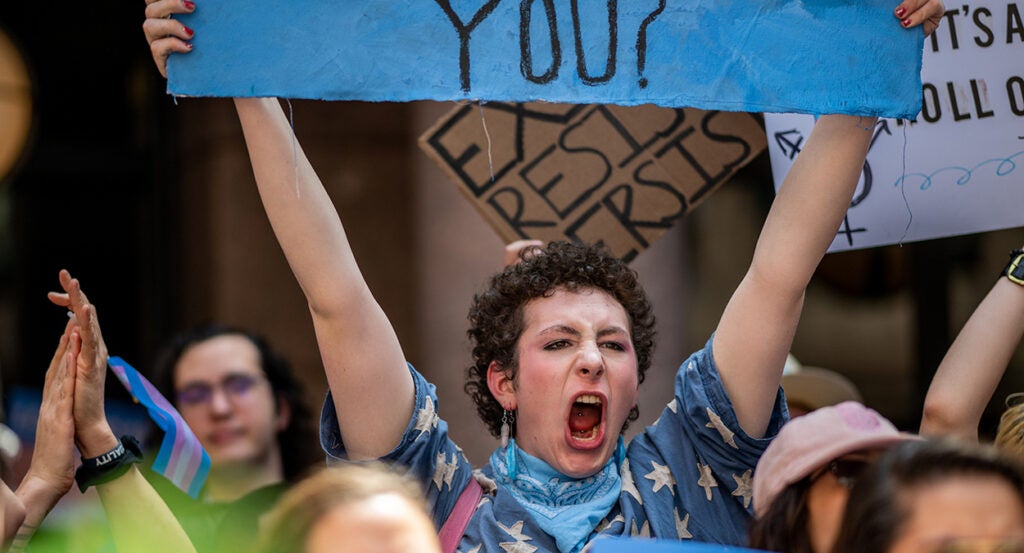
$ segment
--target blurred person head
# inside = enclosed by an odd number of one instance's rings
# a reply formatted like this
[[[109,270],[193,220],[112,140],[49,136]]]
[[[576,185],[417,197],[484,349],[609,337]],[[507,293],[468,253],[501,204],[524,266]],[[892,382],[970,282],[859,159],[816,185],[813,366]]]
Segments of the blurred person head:
[[[781,382],[786,399],[790,417],[794,418],[808,413],[820,408],[848,401],[863,403],[863,397],[854,383],[840,373],[826,369],[802,365],[791,353],[787,358]]]
[[[994,444],[1002,451],[1024,461],[1024,393],[1013,393],[1006,398],[1006,409],[1000,419]]]
[[[854,402],[844,402],[834,406],[823,407],[787,423],[764,452],[754,472],[753,497],[755,517],[750,534],[750,546],[759,549],[792,553],[828,553],[835,541],[851,487],[860,473],[886,449],[901,442],[920,439],[915,436],[900,432],[887,420],[873,410]]]
[[[301,387],[284,358],[270,347],[264,338],[249,331],[224,325],[212,324],[194,328],[175,337],[163,351],[156,364],[156,384],[170,398],[209,454],[211,461],[209,488],[218,489],[218,479],[232,479],[235,483],[230,490],[219,489],[217,499],[233,499],[263,485],[297,479],[318,458],[309,444],[316,444],[309,412],[303,403]],[[251,485],[245,483],[246,475],[253,475]]]
[[[995,449],[962,442],[944,441],[920,441],[897,445],[886,452],[862,474],[851,492],[834,553],[1019,553],[1024,551],[1024,473],[1019,463],[999,455]]]
[[[439,553],[441,549],[436,530],[428,515],[423,493],[417,483],[381,464],[346,464],[328,467],[294,485],[267,516],[261,529],[260,553]]]

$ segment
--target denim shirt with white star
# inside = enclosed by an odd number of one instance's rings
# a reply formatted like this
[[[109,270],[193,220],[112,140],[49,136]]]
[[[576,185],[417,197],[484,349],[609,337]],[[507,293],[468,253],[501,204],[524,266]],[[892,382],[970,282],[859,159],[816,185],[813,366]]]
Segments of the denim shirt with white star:
[[[600,536],[642,536],[663,539],[682,539],[745,546],[751,511],[751,485],[753,470],[761,454],[786,420],[785,401],[780,389],[765,438],[750,438],[740,427],[714,364],[710,338],[704,348],[685,360],[676,374],[674,397],[654,423],[630,441],[620,471],[623,491],[604,519],[593,529],[590,539]],[[514,495],[497,483],[490,463],[475,473],[461,449],[448,437],[447,423],[438,417],[436,389],[410,366],[415,383],[416,408],[400,444],[381,460],[408,467],[408,472],[424,485],[436,527],[442,526],[471,477],[482,484],[485,493],[465,532],[458,549],[461,553],[527,553],[559,551],[553,538],[542,531],[530,512],[516,501]],[[332,398],[329,394],[322,408],[320,438],[329,462],[344,462],[345,454]]]

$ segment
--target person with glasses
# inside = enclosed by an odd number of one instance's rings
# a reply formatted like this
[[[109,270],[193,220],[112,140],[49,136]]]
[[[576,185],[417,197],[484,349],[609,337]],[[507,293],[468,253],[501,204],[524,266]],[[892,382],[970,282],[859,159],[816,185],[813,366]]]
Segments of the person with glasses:
[[[151,479],[197,545],[199,551],[221,551],[233,546],[251,543],[257,533],[258,521],[276,502],[281,495],[321,459],[316,449],[311,416],[303,401],[301,387],[285,358],[271,348],[266,339],[250,331],[222,324],[205,324],[188,330],[174,337],[159,354],[154,369],[154,384],[173,403],[206,450],[211,460],[210,471],[198,503],[160,478]]]
[[[891,448],[862,472],[850,492],[841,527],[833,553],[1024,553],[1024,472],[1020,464],[998,454],[996,449],[961,441],[918,441],[902,443]]]
[[[834,544],[849,493],[859,474],[886,449],[902,442],[920,440],[917,436],[898,431],[895,426],[875,411],[857,402],[848,401],[833,406],[823,407],[788,422],[765,451],[755,469],[753,483],[753,500],[755,519],[751,526],[749,545],[753,548],[786,553],[829,553]]]

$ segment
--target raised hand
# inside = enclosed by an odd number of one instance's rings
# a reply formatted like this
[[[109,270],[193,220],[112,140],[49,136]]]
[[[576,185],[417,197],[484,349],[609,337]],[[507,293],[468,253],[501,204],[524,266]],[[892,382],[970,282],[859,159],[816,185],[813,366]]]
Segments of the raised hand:
[[[107,349],[101,333],[95,306],[89,303],[77,279],[72,278],[68,271],[61,270],[60,281],[65,293],[50,292],[48,296],[53,303],[71,310],[74,316],[71,334],[71,346],[76,355],[76,374],[74,406],[74,427],[78,446],[83,456],[94,457],[112,449],[118,444],[106,418],[104,408],[104,390],[107,361]]]
[[[16,494],[25,507],[26,516],[19,536],[23,534],[29,536],[55,504],[71,487],[74,481],[74,432],[73,403],[75,391],[75,363],[73,343],[74,322],[69,321],[61,338],[46,373],[37,425],[35,443],[30,467]]]
[[[152,56],[162,76],[167,77],[166,69],[167,59],[173,53],[189,53],[192,49],[191,39],[194,35],[193,31],[179,21],[171,19],[171,15],[192,13],[196,8],[195,3],[190,0],[147,0],[147,6],[145,11],[146,19],[143,24],[143,30],[150,47]]]
[[[898,18],[903,26],[908,28],[922,25],[926,37],[937,29],[945,12],[945,7],[942,0],[904,0],[894,11],[894,15]]]

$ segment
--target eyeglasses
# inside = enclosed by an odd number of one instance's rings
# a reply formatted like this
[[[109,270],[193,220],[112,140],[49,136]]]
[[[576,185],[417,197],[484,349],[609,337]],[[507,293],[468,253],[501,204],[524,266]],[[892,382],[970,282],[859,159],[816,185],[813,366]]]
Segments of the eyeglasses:
[[[181,406],[195,406],[201,404],[206,404],[210,402],[216,389],[220,388],[229,398],[238,399],[244,396],[255,386],[263,380],[262,376],[250,374],[235,373],[227,376],[218,383],[192,383],[176,391],[177,402]]]
[[[831,473],[839,484],[848,489],[852,489],[857,479],[868,465],[868,461],[862,459],[842,458],[831,460],[828,466],[821,468],[819,472],[812,477],[812,481],[816,480],[822,476],[827,472]]]

